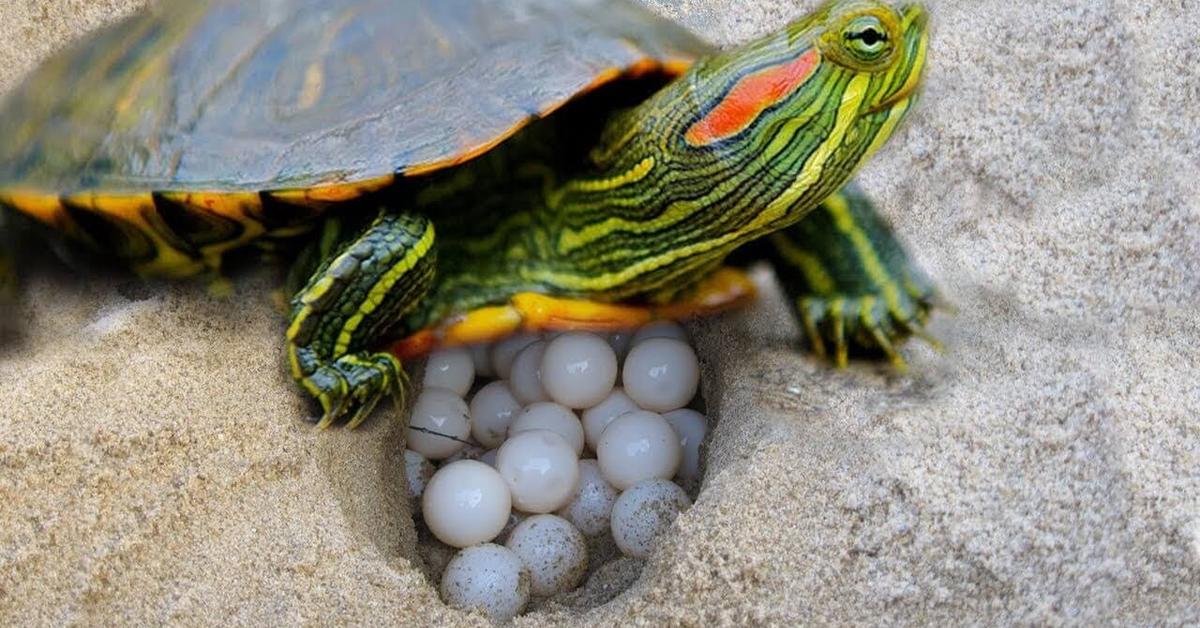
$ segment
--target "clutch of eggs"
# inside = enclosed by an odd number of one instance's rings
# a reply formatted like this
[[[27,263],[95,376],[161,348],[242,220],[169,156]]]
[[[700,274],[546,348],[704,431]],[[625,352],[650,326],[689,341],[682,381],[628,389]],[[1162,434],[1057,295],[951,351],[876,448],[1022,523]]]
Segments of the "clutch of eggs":
[[[699,364],[683,328],[671,322],[655,322],[632,333],[599,334],[571,332],[544,335],[520,334],[491,345],[443,349],[428,357],[422,390],[412,406],[405,455],[405,474],[410,496],[419,501],[422,520],[435,538],[461,550],[447,565],[441,581],[442,598],[455,607],[480,609],[499,622],[521,613],[531,597],[545,597],[577,588],[588,572],[588,540],[609,535],[623,554],[643,559],[652,552],[656,540],[692,502],[680,484],[691,487],[699,478],[699,449],[708,429],[704,415],[691,407],[699,385]]]

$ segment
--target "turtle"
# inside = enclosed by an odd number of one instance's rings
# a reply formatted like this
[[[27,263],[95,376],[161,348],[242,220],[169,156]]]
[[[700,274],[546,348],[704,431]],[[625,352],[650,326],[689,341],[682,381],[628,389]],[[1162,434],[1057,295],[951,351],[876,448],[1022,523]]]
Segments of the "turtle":
[[[524,330],[617,330],[658,318],[681,319],[726,310],[754,296],[745,261],[770,261],[813,350],[845,366],[851,347],[883,355],[902,368],[898,343],[923,331],[938,293],[869,198],[850,182],[857,168],[887,141],[917,101],[928,47],[928,12],[918,3],[834,0],[756,40],[724,50],[640,5],[620,0],[167,0],[82,39],[36,68],[0,105],[0,192],[5,268],[10,269],[27,232],[100,256],[148,277],[206,277],[223,286],[222,265],[242,250],[290,260],[284,363],[299,386],[320,405],[319,425],[358,426],[384,397],[403,397],[406,363],[440,347],[486,342]]]

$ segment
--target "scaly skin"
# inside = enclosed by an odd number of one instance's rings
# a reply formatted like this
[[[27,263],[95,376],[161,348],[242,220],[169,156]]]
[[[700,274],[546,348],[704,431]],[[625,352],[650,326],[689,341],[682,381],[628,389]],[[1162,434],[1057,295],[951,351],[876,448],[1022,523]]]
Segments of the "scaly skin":
[[[562,181],[560,163],[525,164],[502,152],[447,174],[434,185],[449,186],[464,179],[473,182],[457,199],[452,192],[433,195],[437,201],[417,208],[436,217],[439,231],[439,281],[408,326],[417,329],[451,314],[502,301],[515,292],[530,291],[611,301],[649,296],[666,301],[716,267],[736,247],[799,221],[824,198],[835,192],[888,137],[909,109],[924,61],[924,13],[914,7],[905,19],[874,3],[831,3],[779,33],[695,65],[691,70],[631,111],[616,117],[603,132],[601,145],[592,152],[595,168]],[[828,44],[829,32],[866,16],[907,32],[890,36],[897,44],[892,61],[869,72],[833,61],[841,44]],[[785,80],[788,71],[803,80],[782,97],[745,88],[756,79]],[[746,122],[741,133],[696,132],[720,125]],[[715,115],[724,102],[724,120]],[[748,108],[759,115],[737,115]]]
[[[400,376],[398,367],[368,350],[387,327],[412,332],[465,311],[505,302],[522,291],[604,301],[639,299],[659,303],[682,297],[739,246],[796,224],[847,182],[857,168],[886,141],[912,106],[926,56],[925,12],[915,4],[898,11],[877,1],[834,1],[777,33],[704,61],[637,106],[609,120],[587,167],[571,170],[552,153],[538,156],[537,129],[512,139],[490,155],[431,178],[426,185],[389,199],[378,220],[357,238],[336,247],[293,301],[293,321],[289,334],[294,376],[324,407],[323,425],[348,414],[356,424]],[[413,230],[423,214],[437,224],[437,242],[425,228]],[[357,257],[356,272],[344,272],[347,256]],[[405,235],[377,245],[402,224]],[[436,281],[427,279],[437,250]],[[332,306],[325,290],[339,294]],[[835,255],[847,243],[831,243]]]
[[[920,336],[936,348],[941,346],[924,331],[924,324],[940,299],[932,282],[912,261],[887,222],[858,187],[852,183],[822,202],[808,217],[793,226],[770,235],[762,246],[773,265],[814,352],[825,357],[831,344],[833,362],[841,368],[847,365],[850,346],[883,352],[897,369],[904,370],[907,365],[894,346],[909,335]]]
[[[365,419],[383,395],[400,392],[404,376],[400,363],[391,353],[372,351],[372,347],[388,328],[415,304],[432,283],[435,264],[433,224],[426,217],[398,212],[383,212],[352,239],[337,244],[336,235],[320,239],[328,252],[308,283],[292,299],[291,321],[287,333],[289,363],[293,377],[321,404],[324,412],[320,424],[323,428],[344,415],[349,415],[348,427],[355,427]]]

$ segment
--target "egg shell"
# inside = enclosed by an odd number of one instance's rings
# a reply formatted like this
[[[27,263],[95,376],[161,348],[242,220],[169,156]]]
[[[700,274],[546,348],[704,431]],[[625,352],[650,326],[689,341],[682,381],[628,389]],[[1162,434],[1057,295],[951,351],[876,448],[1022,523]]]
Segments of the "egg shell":
[[[692,505],[684,489],[669,481],[658,478],[641,482],[622,493],[614,504],[611,519],[611,529],[614,541],[623,554],[636,558],[646,558],[653,552],[660,537],[670,529],[678,515]]]

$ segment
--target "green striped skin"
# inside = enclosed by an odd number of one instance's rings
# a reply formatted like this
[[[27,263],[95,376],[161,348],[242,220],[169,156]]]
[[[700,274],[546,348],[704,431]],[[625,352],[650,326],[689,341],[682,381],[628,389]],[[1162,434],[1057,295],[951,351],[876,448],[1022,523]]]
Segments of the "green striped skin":
[[[382,212],[372,223],[343,242],[336,231],[340,221],[328,221],[317,246],[325,255],[308,282],[292,299],[291,322],[287,332],[288,356],[293,377],[321,404],[323,411],[322,428],[333,420],[348,414],[348,427],[354,427],[366,418],[383,395],[401,392],[404,374],[399,362],[392,354],[372,351],[376,341],[425,294],[433,280],[436,255],[433,250],[434,227],[427,217],[403,213]]]
[[[455,313],[503,301],[516,292],[529,291],[608,301],[639,299],[670,301],[696,282],[740,245],[792,224],[845,183],[860,164],[887,139],[915,101],[908,93],[919,79],[925,51],[925,13],[914,5],[898,17],[885,5],[863,2],[833,2],[779,33],[695,65],[687,73],[606,125],[588,163],[573,170],[561,150],[527,146],[545,141],[538,134],[554,135],[553,119],[510,140],[484,158],[441,174],[412,197],[418,211],[434,216],[439,229],[439,278],[430,295],[406,322],[406,329],[419,329]],[[747,74],[795,61],[817,47],[822,62],[800,89],[761,114],[741,133],[710,145],[692,146],[686,140],[687,130],[717,106]],[[894,20],[901,32],[890,64],[870,72],[836,62],[821,37],[857,16],[879,14]]]
[[[401,336],[525,291],[611,302],[676,300],[744,244],[795,224],[847,182],[857,168],[886,141],[912,106],[926,55],[925,12],[915,4],[897,11],[880,2],[834,1],[776,34],[695,64],[684,74],[621,113],[611,115],[614,102],[590,112],[608,118],[588,145],[587,104],[545,119],[467,164],[412,181],[375,197],[384,207],[379,219],[361,235],[329,248],[333,259],[322,264],[295,298],[288,336],[294,376],[325,408],[322,425],[349,414],[354,425],[400,377],[399,365],[368,350],[386,329]],[[325,229],[339,229],[340,217],[333,217]],[[733,101],[730,116],[714,115]],[[436,281],[429,278],[437,252]],[[429,220],[438,227],[435,244]]]
[[[896,367],[903,369],[905,364],[893,345],[911,335],[917,335],[938,346],[924,331],[924,325],[939,300],[936,289],[925,273],[915,264],[896,237],[891,227],[857,186],[852,184],[827,199],[800,223],[770,235],[761,248],[772,263],[814,351],[823,357],[827,344],[833,346],[835,363],[845,367],[851,347],[879,351],[888,356]]]

